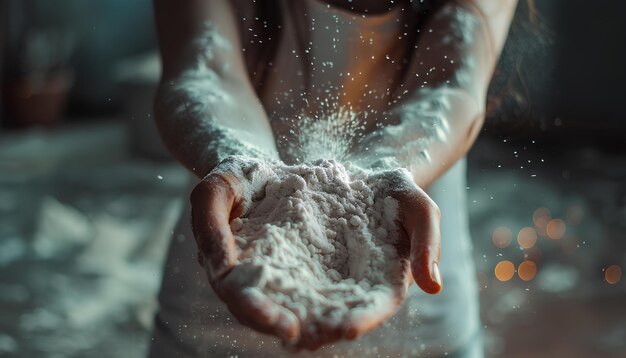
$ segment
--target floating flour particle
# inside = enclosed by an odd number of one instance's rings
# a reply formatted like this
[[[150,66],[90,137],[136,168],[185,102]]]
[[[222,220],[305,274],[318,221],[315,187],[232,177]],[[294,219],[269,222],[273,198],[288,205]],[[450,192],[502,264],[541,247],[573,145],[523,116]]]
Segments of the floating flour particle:
[[[396,248],[397,238],[397,201],[385,194],[387,187],[379,178],[359,169],[347,169],[336,161],[323,160],[292,166],[233,156],[220,164],[218,170],[232,171],[242,177],[245,190],[244,215],[231,221],[231,227],[237,243],[239,263],[228,276],[229,281],[252,283],[272,300],[293,312],[301,322],[303,329],[320,321],[341,322],[352,312],[383,312],[397,306],[407,290],[407,259],[399,257]]]

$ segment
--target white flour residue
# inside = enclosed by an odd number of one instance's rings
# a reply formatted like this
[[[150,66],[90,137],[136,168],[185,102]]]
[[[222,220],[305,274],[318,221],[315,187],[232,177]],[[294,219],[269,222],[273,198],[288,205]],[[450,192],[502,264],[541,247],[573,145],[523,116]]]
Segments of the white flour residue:
[[[194,44],[202,55],[204,59],[209,61],[213,59],[216,51],[232,51],[232,44],[224,38],[217,30],[216,25],[209,21],[204,24],[202,30],[202,36],[198,37],[194,42]]]
[[[453,43],[467,46],[474,42],[475,31],[480,24],[479,19],[475,12],[461,6],[447,6],[442,9],[441,13],[437,14],[437,18],[451,18],[449,31],[442,37],[442,42],[446,44]]]
[[[461,6],[445,6],[437,16],[451,18],[449,30],[442,36],[442,44],[455,46],[467,51],[471,46],[475,46],[477,31],[481,31],[479,19],[474,12]],[[460,88],[471,88],[472,73],[476,64],[473,56],[465,56],[461,58],[455,58],[446,56],[444,61],[449,61],[449,73],[455,74],[445,83]],[[485,33],[490,43],[491,52],[493,50],[493,45],[489,34]]]
[[[169,83],[173,93],[179,93],[190,101],[177,103],[175,111],[179,115],[203,115],[209,112],[210,106],[217,102],[233,105],[232,98],[223,87],[219,75],[211,66],[207,66],[207,62],[212,62],[217,51],[226,52],[232,51],[232,46],[217,30],[214,24],[207,22],[203,27],[202,35],[195,40],[187,51],[192,53],[192,56],[197,58],[195,67],[186,70],[179,75],[176,80]]]
[[[364,137],[359,143],[362,150],[350,158],[362,167],[380,170],[389,170],[400,167],[411,168],[424,163],[430,163],[431,159],[429,152],[430,147],[437,142],[444,143],[448,140],[449,124],[446,116],[450,109],[450,95],[455,91],[447,87],[436,89],[419,89],[419,100],[409,101],[396,110],[400,119],[400,124],[383,127]]]
[[[304,330],[315,326],[315,322],[342,322],[350,313],[366,311],[377,313],[398,306],[408,287],[408,258],[399,256],[397,248],[399,229],[397,221],[398,202],[386,194],[393,184],[386,182],[384,175],[347,168],[333,160],[320,160],[310,163],[291,166],[240,157],[231,157],[219,165],[218,169],[242,174],[245,191],[244,215],[231,221],[231,226],[239,251],[239,264],[223,279],[256,287],[278,304],[287,308],[297,316]]]
[[[232,51],[232,46],[216,29],[215,25],[209,22],[204,25],[202,34],[187,50],[191,57],[197,58],[195,66],[188,69],[177,75],[175,79],[163,84],[156,103],[168,119],[168,126],[166,130],[177,133],[178,141],[172,145],[186,147],[195,143],[206,143],[205,155],[203,161],[209,163],[217,163],[230,155],[244,155],[274,159],[275,154],[256,145],[252,137],[257,134],[223,125],[220,116],[214,109],[217,104],[223,107],[236,107],[237,105],[228,91],[218,71],[207,65],[207,63],[213,61],[218,52]],[[220,67],[219,71],[228,72],[228,63]]]

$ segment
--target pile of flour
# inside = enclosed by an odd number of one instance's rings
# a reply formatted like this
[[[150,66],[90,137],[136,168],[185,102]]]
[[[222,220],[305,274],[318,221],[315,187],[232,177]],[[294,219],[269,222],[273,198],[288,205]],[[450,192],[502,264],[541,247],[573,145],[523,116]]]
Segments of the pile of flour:
[[[220,165],[218,170],[233,171],[243,178],[245,187],[244,214],[230,223],[239,251],[239,263],[228,276],[229,280],[237,280],[258,288],[275,302],[293,312],[304,325],[317,321],[340,321],[356,311],[380,312],[396,305],[407,290],[407,261],[399,257],[395,244],[398,239],[398,202],[386,194],[384,182],[379,177],[355,168],[347,168],[334,160],[320,160],[305,164],[290,166],[241,157],[230,157]]]

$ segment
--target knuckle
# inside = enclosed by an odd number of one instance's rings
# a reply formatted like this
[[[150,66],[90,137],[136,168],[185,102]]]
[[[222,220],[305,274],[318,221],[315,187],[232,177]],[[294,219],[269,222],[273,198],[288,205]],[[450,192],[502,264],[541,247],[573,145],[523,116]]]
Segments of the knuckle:
[[[419,203],[418,205],[425,216],[433,216],[439,218],[441,213],[440,209],[437,203],[428,195],[424,192],[416,192],[414,198]]]
[[[441,210],[439,206],[431,199],[429,197],[429,209],[432,214],[433,215],[437,218],[440,218],[441,216]]]
[[[235,176],[228,173],[221,172],[217,172],[211,174],[207,179],[207,183],[209,188],[218,188],[226,191],[232,195],[237,195],[240,191],[241,182]]]
[[[222,189],[227,190],[232,193],[234,193],[234,187],[233,189],[232,179],[228,178],[228,176],[222,173],[211,173],[204,178],[195,186],[190,195],[190,199],[192,203],[197,200],[204,200],[208,196],[210,196],[213,191],[217,189]]]

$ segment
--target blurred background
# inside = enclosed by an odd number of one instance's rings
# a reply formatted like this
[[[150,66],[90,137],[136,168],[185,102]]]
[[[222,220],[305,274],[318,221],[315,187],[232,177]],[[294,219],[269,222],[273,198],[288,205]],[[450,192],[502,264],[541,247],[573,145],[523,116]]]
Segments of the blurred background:
[[[145,356],[147,349],[165,252],[183,202],[188,175],[163,149],[151,119],[151,101],[160,72],[150,0],[62,0],[0,0],[0,44],[0,356],[23,357]],[[469,204],[488,357],[626,357],[626,279],[621,276],[626,264],[626,65],[626,4],[617,1],[537,0],[535,10],[522,1],[491,89],[489,119],[469,157]]]

